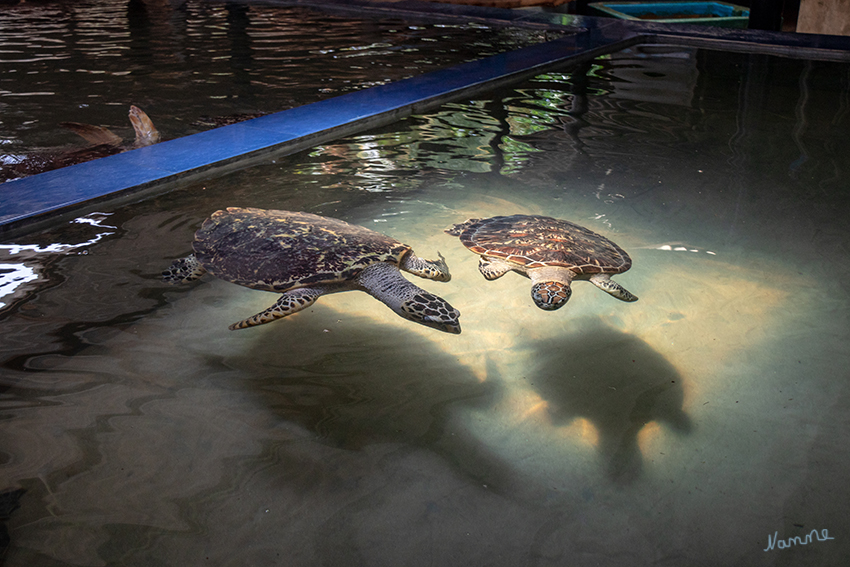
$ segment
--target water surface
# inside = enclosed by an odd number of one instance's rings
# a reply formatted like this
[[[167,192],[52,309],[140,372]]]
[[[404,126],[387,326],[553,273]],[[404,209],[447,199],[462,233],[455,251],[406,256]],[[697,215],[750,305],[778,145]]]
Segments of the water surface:
[[[85,149],[86,142],[61,123],[70,122],[106,126],[131,146],[135,137],[127,115],[131,104],[146,111],[164,139],[176,138],[263,113],[271,113],[529,45],[562,35],[559,31],[510,28],[449,18],[377,17],[294,6],[287,7],[197,0],[175,3],[159,0],[85,0],[78,2],[23,3],[0,10],[0,133],[0,179],[11,179],[37,172],[17,165]],[[74,156],[71,163],[105,154],[101,154]]]
[[[795,565],[834,564],[848,552],[847,489],[839,480],[848,463],[848,236],[845,226],[850,69],[844,65],[646,45],[596,60],[584,67],[553,70],[522,85],[234,173],[2,245],[7,263],[24,265],[31,277],[3,299],[3,485],[27,490],[7,524],[12,538],[7,565],[278,565]],[[233,333],[226,326],[270,305],[276,297],[212,279],[182,288],[162,285],[157,274],[173,259],[189,252],[192,233],[209,213],[228,205],[304,210],[363,224],[409,243],[425,258],[444,254],[454,274],[450,283],[416,282],[461,309],[462,335],[452,336],[404,321],[364,293],[324,296],[310,309],[272,324]],[[514,274],[487,283],[476,270],[477,259],[442,229],[468,218],[512,213],[548,214],[582,224],[614,240],[631,254],[634,266],[616,279],[641,299],[627,305],[579,281],[568,306],[553,313],[533,307],[529,281]],[[801,536],[826,528],[831,540],[767,551],[769,535]]]

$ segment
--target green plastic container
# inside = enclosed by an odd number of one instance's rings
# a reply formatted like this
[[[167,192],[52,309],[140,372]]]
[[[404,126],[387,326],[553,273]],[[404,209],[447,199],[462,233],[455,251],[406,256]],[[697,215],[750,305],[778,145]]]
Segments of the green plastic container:
[[[663,23],[681,23],[710,25],[723,27],[748,28],[749,8],[723,2],[710,1],[712,2],[653,2],[649,3],[633,2],[598,2],[588,4],[589,15],[606,16],[635,21],[641,21]]]

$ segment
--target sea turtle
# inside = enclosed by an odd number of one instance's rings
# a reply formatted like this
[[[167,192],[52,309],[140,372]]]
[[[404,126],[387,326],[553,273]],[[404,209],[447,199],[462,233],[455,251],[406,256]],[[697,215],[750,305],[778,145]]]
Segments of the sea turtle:
[[[90,143],[88,147],[71,150],[50,149],[37,151],[23,157],[11,156],[1,161],[6,161],[0,169],[0,181],[11,180],[93,160],[136,148],[154,144],[160,142],[160,135],[147,114],[136,106],[130,106],[129,118],[135,132],[135,137],[132,143],[125,144],[120,136],[115,134],[105,127],[73,122],[61,122],[61,126],[76,133]]]
[[[105,127],[73,122],[61,122],[61,126],[74,132],[92,144],[96,147],[103,146],[105,156],[110,148],[114,149],[113,154],[130,149],[147,146],[158,143],[161,138],[159,133],[146,113],[135,105],[131,105],[128,116],[135,133],[135,138],[132,144],[125,145],[122,138]]]
[[[538,307],[545,310],[555,310],[566,304],[572,294],[570,285],[573,280],[587,280],[611,295],[623,301],[631,302],[639,299],[609,277],[626,271],[632,266],[628,254],[612,241],[583,227],[564,220],[535,215],[513,215],[479,219],[471,219],[447,229],[447,233],[458,237],[469,250],[480,255],[479,270],[487,280],[495,280],[511,270],[532,279],[532,298]]]
[[[321,295],[351,290],[363,290],[384,303],[402,317],[448,333],[460,333],[459,312],[443,299],[422,289],[405,279],[398,270],[404,270],[423,278],[446,282],[452,277],[442,256],[436,261],[425,260],[416,256],[410,247],[380,233],[339,220],[302,212],[233,207],[213,213],[196,233],[193,244],[194,254],[175,261],[163,274],[164,281],[171,283],[189,282],[208,272],[217,277],[246,287],[283,294],[275,304],[262,312],[230,326],[231,330],[267,323],[304,309],[312,304]]]

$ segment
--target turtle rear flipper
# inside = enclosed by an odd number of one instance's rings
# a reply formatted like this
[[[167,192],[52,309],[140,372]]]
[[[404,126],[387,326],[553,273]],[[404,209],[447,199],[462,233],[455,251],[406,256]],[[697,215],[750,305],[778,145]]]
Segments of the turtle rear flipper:
[[[206,271],[197,260],[193,254],[186,257],[175,260],[168,269],[162,272],[162,277],[164,282],[172,284],[187,283],[198,279],[206,273]]]
[[[310,288],[301,288],[284,293],[276,303],[267,309],[253,316],[233,324],[228,328],[232,330],[242,329],[271,322],[302,310],[313,304],[319,296],[323,294],[322,290]]]

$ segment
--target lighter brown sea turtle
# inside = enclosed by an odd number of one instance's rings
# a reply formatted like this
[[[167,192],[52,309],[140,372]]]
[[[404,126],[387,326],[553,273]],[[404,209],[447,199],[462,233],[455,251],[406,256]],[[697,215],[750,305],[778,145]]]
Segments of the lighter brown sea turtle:
[[[449,333],[460,334],[459,312],[443,299],[416,286],[401,275],[400,269],[423,278],[446,282],[452,277],[442,256],[435,262],[416,257],[411,247],[380,233],[339,220],[302,212],[233,207],[215,212],[196,233],[193,244],[194,254],[175,261],[162,275],[168,283],[190,282],[207,272],[224,280],[250,288],[283,294],[273,306],[249,318],[231,325],[229,329],[240,329],[270,322],[305,309],[322,295],[351,290],[363,290],[384,303],[403,318]]]
[[[532,298],[538,307],[545,310],[554,310],[564,306],[571,296],[571,281],[586,280],[620,300],[630,302],[639,299],[609,277],[627,271],[631,266],[631,259],[625,251],[612,241],[586,228],[567,221],[539,215],[512,215],[480,219],[471,219],[447,229],[447,233],[458,237],[467,248],[480,256],[478,269],[487,280],[495,280],[511,270],[532,279]]]

